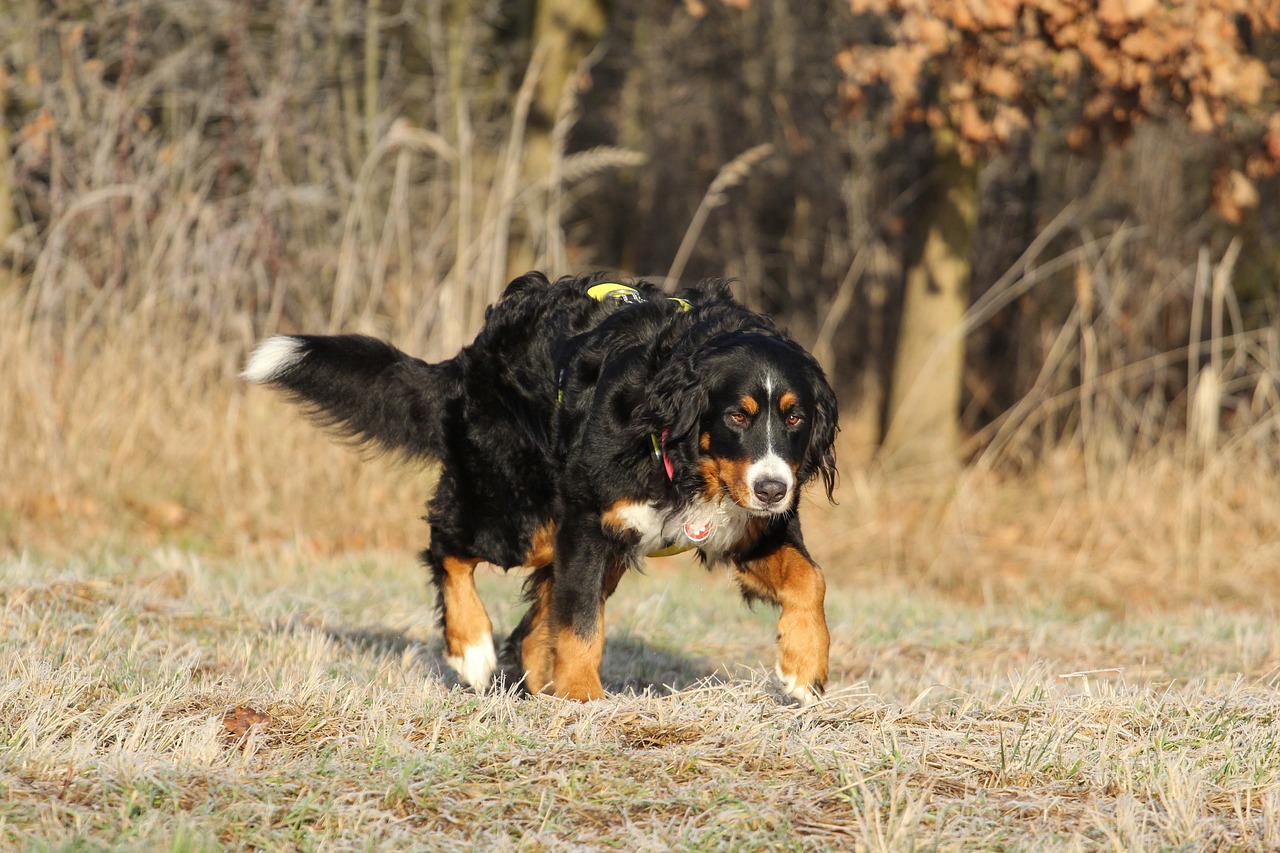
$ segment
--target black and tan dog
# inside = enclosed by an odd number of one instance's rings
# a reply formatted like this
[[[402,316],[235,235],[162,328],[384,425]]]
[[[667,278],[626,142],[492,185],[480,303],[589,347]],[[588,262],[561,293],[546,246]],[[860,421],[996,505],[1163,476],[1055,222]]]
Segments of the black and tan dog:
[[[835,475],[836,401],[818,363],[768,319],[736,303],[724,282],[707,282],[671,298],[649,282],[615,283],[596,276],[549,281],[537,272],[511,282],[474,342],[450,360],[429,365],[373,338],[358,336],[277,336],[258,346],[243,377],[283,389],[318,421],[350,438],[412,457],[430,457],[441,462],[439,485],[429,505],[430,545],[422,554],[436,584],[448,660],[465,683],[486,687],[497,666],[491,623],[473,582],[477,563],[531,569],[525,588],[531,607],[505,646],[529,690],[582,700],[605,695],[598,672],[604,645],[603,607],[624,573],[654,555],[695,547],[706,565],[728,564],[745,597],[779,604],[777,673],[787,693],[805,703],[821,694],[827,676],[829,637],[823,608],[825,581],[803,545],[797,509],[800,486],[820,476],[830,497]]]

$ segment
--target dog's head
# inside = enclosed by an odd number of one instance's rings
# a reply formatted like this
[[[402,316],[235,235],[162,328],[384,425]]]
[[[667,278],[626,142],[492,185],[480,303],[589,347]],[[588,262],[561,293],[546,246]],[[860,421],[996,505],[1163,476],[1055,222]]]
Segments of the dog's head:
[[[834,440],[837,430],[837,409],[834,395],[818,363],[796,343],[784,337],[752,331],[720,333],[659,371],[649,396],[649,407],[667,435],[667,451],[682,483],[710,495],[726,495],[753,515],[766,516],[789,512],[795,505],[799,488],[816,476],[821,476],[830,499],[835,482]]]

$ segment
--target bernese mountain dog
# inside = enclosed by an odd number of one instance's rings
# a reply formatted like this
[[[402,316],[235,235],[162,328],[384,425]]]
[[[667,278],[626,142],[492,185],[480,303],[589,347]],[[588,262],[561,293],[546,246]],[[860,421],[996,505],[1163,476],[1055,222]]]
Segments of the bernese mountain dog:
[[[358,335],[270,337],[253,352],[243,378],[281,389],[321,424],[358,443],[440,462],[439,484],[427,508],[431,542],[422,555],[436,586],[447,661],[464,682],[479,690],[488,685],[498,666],[490,619],[476,590],[473,573],[479,563],[526,568],[529,609],[504,646],[504,656],[530,690],[583,701],[605,696],[599,669],[605,643],[603,608],[624,574],[650,557],[694,548],[706,566],[727,565],[747,601],[763,600],[779,606],[777,672],[785,692],[805,704],[821,696],[828,671],[829,635],[824,612],[825,579],[805,549],[797,510],[800,488],[817,476],[830,498],[835,479],[836,399],[817,361],[770,320],[735,301],[724,281],[703,282],[674,297],[647,281],[621,283],[596,275],[555,281],[535,271],[510,282],[500,300],[489,307],[479,336],[453,359],[429,364],[377,339]]]

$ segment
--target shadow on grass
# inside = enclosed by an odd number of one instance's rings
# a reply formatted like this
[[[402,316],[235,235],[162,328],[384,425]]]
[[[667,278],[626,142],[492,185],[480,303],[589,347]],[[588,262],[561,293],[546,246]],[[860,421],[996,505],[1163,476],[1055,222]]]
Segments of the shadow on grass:
[[[656,694],[678,691],[697,684],[718,683],[723,681],[726,674],[722,667],[703,657],[690,654],[683,650],[652,644],[633,633],[607,637],[601,669],[602,681],[609,692],[642,692],[649,690]]]
[[[600,677],[610,693],[642,693],[647,690],[659,695],[681,690],[696,684],[721,683],[726,675],[724,669],[706,658],[675,649],[652,644],[632,633],[607,637]],[[276,630],[292,632],[321,632],[331,640],[368,653],[403,660],[407,657],[428,676],[451,688],[464,686],[445,659],[443,640],[438,637],[426,642],[415,640],[395,631],[348,626],[292,621],[277,623]],[[521,677],[511,660],[500,660],[500,675],[506,685],[518,685]]]

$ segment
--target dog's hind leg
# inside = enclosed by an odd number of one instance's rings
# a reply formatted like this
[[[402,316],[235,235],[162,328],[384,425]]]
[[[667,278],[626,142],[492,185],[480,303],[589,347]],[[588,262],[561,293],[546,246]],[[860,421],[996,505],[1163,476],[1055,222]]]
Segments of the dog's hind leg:
[[[548,615],[552,585],[553,567],[549,564],[535,570],[525,581],[525,597],[529,604],[529,608],[506,642],[504,655],[516,664],[523,678],[525,689],[532,693],[539,693],[546,687],[551,677],[553,651],[549,633]]]
[[[531,603],[529,609],[506,643],[506,656],[519,661],[526,689],[533,693],[543,692],[550,684],[557,695],[581,699],[605,696],[602,686],[592,690],[592,679],[599,686],[598,670],[603,648],[603,614],[599,620],[600,632],[585,644],[570,629],[568,638],[562,630],[554,638],[548,616],[551,606],[553,579],[553,567],[547,566],[531,574],[526,582],[525,598]],[[624,563],[612,563],[604,579],[602,601],[612,595],[625,569]],[[560,682],[579,684],[585,680],[588,686],[575,692],[575,688],[555,689],[552,680],[555,671],[560,673]],[[570,674],[575,665],[582,673]]]
[[[555,524],[548,520],[532,530],[522,564],[531,570],[524,583],[524,597],[529,606],[521,621],[504,643],[502,660],[514,669],[516,676],[530,693],[540,693],[550,679],[552,649],[547,632],[546,615],[550,605],[551,580],[554,574],[554,556]]]
[[[482,689],[488,685],[497,665],[497,660],[492,635],[492,623],[475,587],[474,572],[480,559],[448,556],[439,557],[429,551],[424,556],[431,570],[437,590],[446,650],[446,661],[456,672],[461,680],[473,688]]]

